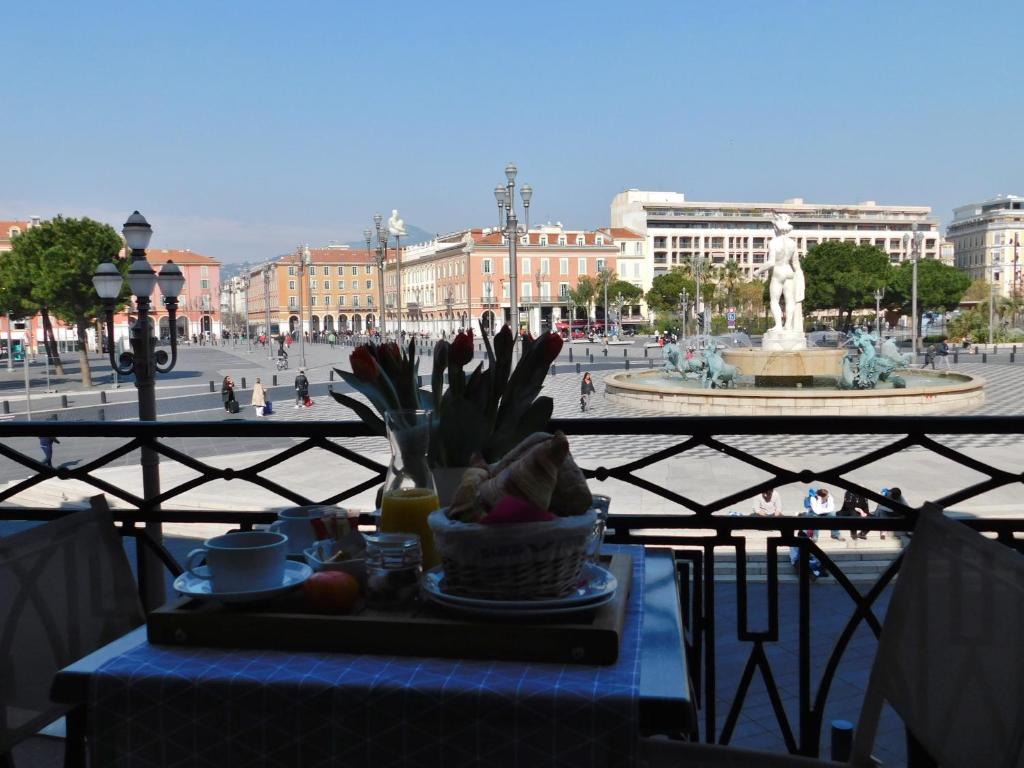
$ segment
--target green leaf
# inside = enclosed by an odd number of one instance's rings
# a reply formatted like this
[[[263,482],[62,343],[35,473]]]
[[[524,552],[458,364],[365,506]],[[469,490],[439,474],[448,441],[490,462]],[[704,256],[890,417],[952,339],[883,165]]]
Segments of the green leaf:
[[[339,403],[353,410],[359,418],[377,434],[382,435],[386,434],[385,424],[371,409],[363,403],[347,395],[336,392],[332,389],[328,389],[331,396]]]
[[[388,411],[399,407],[397,398],[390,384],[383,375],[377,380],[383,383],[381,387],[363,381],[350,372],[335,369],[344,382],[368,398],[382,416]]]

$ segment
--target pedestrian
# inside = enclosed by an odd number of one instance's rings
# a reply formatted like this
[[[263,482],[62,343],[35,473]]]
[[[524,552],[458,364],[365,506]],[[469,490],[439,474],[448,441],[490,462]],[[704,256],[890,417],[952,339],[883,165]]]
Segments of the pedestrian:
[[[946,369],[950,369],[949,356],[949,346],[946,338],[943,337],[938,346],[936,352],[936,354],[944,364]]]
[[[225,376],[222,385],[222,401],[226,412],[231,413],[238,413],[239,407],[235,396],[233,379],[229,376]]]
[[[43,464],[47,467],[52,468],[53,447],[55,443],[60,443],[59,438],[52,436],[40,436],[39,442],[43,455]],[[53,421],[57,421],[56,415],[52,415],[49,420]]]
[[[257,377],[254,384],[253,389],[252,399],[251,403],[256,412],[257,416],[263,416],[266,405],[266,392],[264,387],[261,382],[261,378]]]
[[[810,498],[810,505],[812,513],[817,517],[836,517],[834,499],[827,489],[822,488],[817,490],[816,495]],[[842,535],[841,531],[833,529],[830,533],[832,538],[843,542],[846,538]],[[811,538],[817,541],[817,530]]]
[[[935,359],[937,352],[935,345],[933,344],[928,346],[925,352],[925,359],[921,366],[923,369],[930,365],[933,370],[935,369]]]
[[[808,562],[810,577],[812,581],[820,577],[827,576],[828,572],[824,568],[812,551],[808,555]],[[799,571],[800,548],[792,545],[789,552],[790,561],[792,566],[795,570]],[[800,529],[796,534],[798,538],[808,538],[808,533]]]
[[[903,496],[900,488],[896,487],[892,488],[882,488],[880,493],[892,502],[904,504],[909,504]],[[882,519],[895,517],[900,515],[887,505],[878,504],[874,512],[874,516]],[[881,540],[886,538],[886,533],[882,531],[880,536]]]
[[[309,393],[309,381],[305,374],[304,369],[300,369],[298,374],[295,379],[294,383],[296,391],[296,399],[295,408],[297,409],[303,406],[308,407]]]
[[[780,516],[783,514],[780,494],[777,489],[765,489],[754,501],[752,512],[752,516]]]
[[[580,401],[581,411],[586,412],[587,409],[590,403],[591,395],[596,391],[592,379],[591,372],[585,372],[581,384],[581,396]]]
[[[861,495],[851,490],[847,490],[844,495],[843,502],[838,512],[838,516],[847,517],[861,517],[865,518],[870,516],[867,500]],[[855,539],[867,539],[867,531],[853,531],[851,536]]]
[[[331,349],[333,350],[337,340],[336,334],[332,331],[328,337],[328,341]]]

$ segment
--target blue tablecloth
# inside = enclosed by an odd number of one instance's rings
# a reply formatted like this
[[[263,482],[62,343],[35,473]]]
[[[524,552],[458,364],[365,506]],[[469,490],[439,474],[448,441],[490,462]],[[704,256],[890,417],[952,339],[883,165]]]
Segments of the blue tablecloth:
[[[95,675],[91,689],[89,730],[92,765],[111,767],[179,766],[225,768],[267,766],[519,766],[618,766],[631,764],[636,736],[644,569],[642,547],[627,547],[633,558],[633,582],[618,662],[610,667],[361,655],[167,647],[145,643],[106,663]]]

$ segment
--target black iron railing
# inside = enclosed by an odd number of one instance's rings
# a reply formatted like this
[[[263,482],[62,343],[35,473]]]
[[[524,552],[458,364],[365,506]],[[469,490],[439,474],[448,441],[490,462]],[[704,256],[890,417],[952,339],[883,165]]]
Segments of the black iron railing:
[[[1000,488],[1021,484],[1024,474],[995,467],[970,455],[971,442],[989,436],[1013,445],[1024,433],[1024,417],[821,418],[809,417],[719,418],[557,419],[552,426],[571,435],[574,445],[605,445],[614,437],[631,458],[614,463],[604,458],[580,459],[588,476],[599,483],[612,478],[672,503],[672,512],[642,515],[613,509],[609,537],[616,542],[674,546],[682,585],[694,687],[702,708],[702,739],[729,744],[743,715],[752,684],[761,677],[782,742],[789,751],[818,755],[831,690],[839,667],[855,633],[864,626],[877,637],[881,624],[879,606],[901,564],[898,549],[870,587],[856,583],[843,572],[843,563],[799,532],[809,525],[804,517],[734,517],[724,513],[766,489],[795,484],[825,484],[855,492],[893,509],[890,518],[815,518],[814,529],[909,532],[923,508],[949,509]],[[185,494],[215,480],[251,484],[294,504],[341,502],[381,484],[386,466],[365,456],[370,430],[357,422],[309,423],[231,421],[156,423],[0,423],[0,457],[23,467],[25,477],[0,490],[0,502],[9,502],[51,478],[79,480],[121,503],[113,512],[131,534],[144,538],[143,522],[222,522],[246,528],[273,520],[275,513],[267,509],[187,510],[174,505]],[[973,472],[972,482],[911,507],[890,501],[875,490],[850,480],[850,475],[909,448],[928,451]],[[693,457],[695,467],[710,452],[760,470],[765,479],[702,502],[643,477],[643,470],[667,459]],[[369,475],[351,486],[321,498],[268,479],[266,470],[317,449],[328,452],[330,459],[362,467]],[[196,476],[145,500],[96,473],[148,445],[166,460],[190,468]],[[836,593],[847,601],[849,615],[824,658],[815,649],[810,559],[815,556],[834,579]],[[51,470],[14,446],[17,439],[44,435],[87,438],[113,443],[109,451],[81,466]],[[764,458],[763,446],[781,436],[844,438],[845,455],[828,468],[792,470]],[[721,706],[718,622],[722,615],[716,604],[724,586],[716,580],[717,564],[735,561],[735,636],[729,639],[743,654],[730,660],[732,674],[741,669],[726,706]],[[183,447],[189,439],[219,440],[224,455],[233,453],[232,441],[267,438],[277,446],[272,456],[244,467],[219,467]],[[1010,516],[965,518],[965,524],[1024,550],[1024,505]],[[784,642],[797,644],[796,708],[786,706],[771,651]],[[0,507],[0,519],[50,520],[67,512],[52,505]],[[797,595],[796,630],[781,627],[780,601],[784,588]],[[747,571],[752,535],[764,550],[765,574],[755,580]],[[790,547],[798,554],[794,585],[781,583],[778,561],[788,562]],[[760,598],[766,610],[759,620],[752,615],[750,606]],[[868,436],[859,450],[854,436]],[[590,455],[608,457],[609,451],[595,450]]]

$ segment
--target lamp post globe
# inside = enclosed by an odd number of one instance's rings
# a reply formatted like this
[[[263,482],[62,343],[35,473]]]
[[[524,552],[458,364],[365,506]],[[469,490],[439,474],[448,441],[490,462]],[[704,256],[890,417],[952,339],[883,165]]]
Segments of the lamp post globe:
[[[123,226],[122,231],[126,243],[128,247],[133,253],[137,251],[143,251],[148,247],[153,231],[147,220],[140,212],[136,210],[128,218]]]

